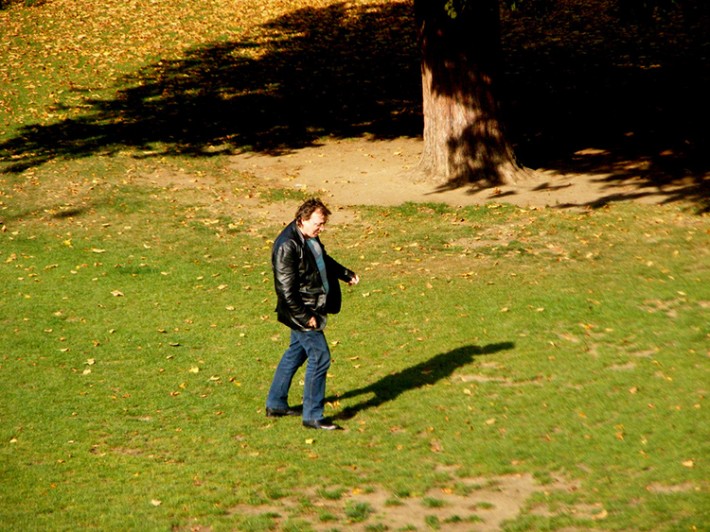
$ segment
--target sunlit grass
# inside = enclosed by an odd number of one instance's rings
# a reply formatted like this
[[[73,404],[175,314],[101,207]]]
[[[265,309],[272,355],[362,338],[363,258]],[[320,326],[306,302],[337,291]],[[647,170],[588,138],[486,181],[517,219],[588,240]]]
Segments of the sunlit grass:
[[[381,487],[396,497],[420,498],[431,526],[444,526],[442,492],[427,491],[448,486],[454,493],[476,493],[456,479],[528,472],[583,481],[575,494],[549,490],[555,523],[563,518],[565,505],[602,504],[605,526],[642,528],[656,522],[659,507],[675,522],[697,523],[703,497],[703,383],[707,375],[707,220],[675,209],[626,206],[583,214],[487,207],[362,209],[350,225],[330,227],[326,241],[332,253],[362,274],[361,286],[345,289],[346,308],[328,326],[334,361],[330,376],[328,412],[349,429],[340,435],[305,434],[299,423],[264,418],[263,401],[274,366],[288,338],[285,329],[274,321],[268,239],[281,225],[256,220],[229,229],[235,218],[195,217],[196,195],[174,200],[149,188],[119,187],[110,191],[113,202],[97,202],[85,211],[52,216],[41,209],[8,224],[2,235],[2,389],[2,456],[14,489],[3,496],[3,521],[18,527],[64,528],[63,522],[113,529],[126,524],[161,529],[166,521],[255,528],[320,514],[325,520],[367,521],[371,510],[349,494],[368,487]],[[305,486],[322,486],[319,498],[334,506],[324,513],[306,506],[289,510],[283,505]],[[245,504],[265,511],[248,517],[229,511]],[[657,492],[676,487],[672,510]],[[455,473],[437,473],[437,467],[454,468]]]

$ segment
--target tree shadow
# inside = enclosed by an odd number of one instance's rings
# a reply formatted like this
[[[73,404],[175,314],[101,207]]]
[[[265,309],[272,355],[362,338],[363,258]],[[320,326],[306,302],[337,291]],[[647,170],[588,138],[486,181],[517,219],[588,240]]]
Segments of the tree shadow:
[[[73,89],[86,96],[77,108],[51,109],[76,116],[53,123],[27,125],[14,137],[0,143],[0,162],[3,173],[18,173],[56,159],[73,159],[126,152],[142,158],[169,155],[210,157],[251,150],[274,155],[317,144],[322,137],[388,139],[422,135],[420,60],[413,9],[409,2],[383,2],[364,5],[344,3],[299,9],[257,28],[247,28],[241,38],[191,49],[179,60],[161,60],[121,80],[110,98],[97,98],[98,88]],[[707,132],[710,69],[706,59],[709,39],[702,22],[707,20],[707,9],[692,24],[685,18],[670,17],[654,26],[633,26],[603,12],[609,1],[563,2],[543,16],[505,14],[503,18],[503,70],[500,93],[510,136],[522,165],[569,174],[586,172],[606,175],[610,192],[605,203],[643,195],[646,187],[660,188],[668,200],[707,201],[710,145]],[[621,184],[634,192],[621,192]]]
[[[138,156],[153,157],[174,154],[204,158],[246,149],[276,154],[317,143],[322,136],[342,138],[370,135],[374,140],[419,135],[421,130],[419,66],[416,57],[416,34],[406,3],[384,3],[363,7],[340,2],[323,8],[302,8],[249,31],[242,39],[211,44],[188,51],[180,60],[161,60],[120,81],[115,97],[105,99],[85,98],[79,117],[45,125],[28,125],[14,138],[0,144],[0,161],[8,163],[4,172],[20,172],[58,158],[73,159],[133,150]]]
[[[455,370],[472,362],[476,356],[490,355],[505,350],[513,349],[516,345],[511,342],[503,342],[480,347],[471,345],[458,348],[448,352],[439,354],[426,361],[393,374],[388,375],[377,381],[364,387],[349,391],[336,397],[329,397],[326,401],[342,400],[363,395],[374,394],[374,396],[344,409],[332,418],[337,420],[350,419],[362,411],[371,408],[376,408],[386,402],[392,401],[405,392],[431,385],[451,375]]]
[[[700,204],[703,210],[710,208],[708,197],[710,190],[710,137],[707,132],[710,110],[706,96],[710,91],[710,63],[706,60],[710,39],[706,26],[710,21],[710,9],[688,2],[639,23],[634,23],[612,8],[612,3],[599,0],[594,2],[560,3],[546,14],[544,24],[535,22],[534,15],[511,16],[506,19],[504,45],[510,68],[503,80],[509,131],[515,142],[517,155],[526,166],[551,170],[560,174],[596,174],[609,192],[606,196],[583,206],[598,207],[617,201],[640,199],[651,195],[664,197],[666,202],[690,200]]]

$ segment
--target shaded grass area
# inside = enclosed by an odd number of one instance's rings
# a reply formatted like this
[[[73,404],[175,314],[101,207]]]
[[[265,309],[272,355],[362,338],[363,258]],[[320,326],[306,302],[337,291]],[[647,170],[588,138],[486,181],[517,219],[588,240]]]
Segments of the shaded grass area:
[[[326,237],[330,251],[361,274],[362,284],[345,290],[346,308],[328,327],[334,361],[329,377],[328,414],[341,418],[348,431],[336,435],[305,432],[297,420],[265,418],[262,403],[288,332],[275,322],[268,259],[270,242],[282,223],[256,217],[212,216],[194,191],[167,193],[158,188],[106,185],[107,200],[62,217],[43,211],[17,218],[1,234],[1,385],[2,520],[14,528],[181,529],[195,527],[218,529],[313,528],[315,517],[344,530],[354,526],[386,526],[388,512],[357,496],[377,489],[420,504],[426,511],[411,516],[412,527],[441,526],[447,493],[461,492],[468,478],[532,474],[542,486],[559,476],[577,487],[536,493],[503,527],[508,530],[558,527],[671,530],[702,525],[709,492],[705,476],[708,312],[708,220],[674,208],[625,205],[584,213],[518,209],[500,205],[455,209],[432,204],[357,209],[353,221],[330,228]],[[485,505],[458,517],[487,519]],[[315,485],[323,494],[297,495]],[[300,387],[296,384],[292,403],[299,402]]]

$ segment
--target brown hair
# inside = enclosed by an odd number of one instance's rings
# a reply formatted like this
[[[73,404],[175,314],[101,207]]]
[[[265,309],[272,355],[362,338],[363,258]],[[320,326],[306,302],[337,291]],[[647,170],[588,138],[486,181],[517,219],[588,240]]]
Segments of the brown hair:
[[[299,225],[302,221],[310,219],[313,213],[319,210],[326,219],[330,216],[331,212],[319,198],[312,198],[307,200],[300,206],[296,212],[295,217],[296,221]]]

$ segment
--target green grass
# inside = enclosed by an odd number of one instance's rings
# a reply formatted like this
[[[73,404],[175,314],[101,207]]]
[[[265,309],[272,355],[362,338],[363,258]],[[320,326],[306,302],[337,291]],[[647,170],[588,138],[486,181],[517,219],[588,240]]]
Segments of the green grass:
[[[433,211],[426,206],[359,210],[359,217],[347,227],[332,226],[326,239],[333,253],[362,274],[362,284],[345,290],[346,308],[328,327],[334,360],[329,381],[329,415],[342,416],[347,433],[306,435],[299,423],[264,418],[263,398],[288,333],[274,321],[267,235],[274,235],[280,225],[243,224],[239,231],[228,231],[229,217],[207,226],[194,216],[195,206],[138,186],[112,189],[112,200],[71,216],[40,214],[11,221],[2,234],[2,434],[3,493],[2,520],[13,528],[60,529],[75,527],[162,529],[172,525],[256,530],[321,514],[337,526],[367,520],[373,508],[344,494],[375,489],[420,500],[430,527],[446,521],[434,514],[446,501],[426,491],[449,486],[457,493],[476,493],[460,484],[462,479],[532,472],[543,487],[553,474],[582,484],[573,492],[550,489],[542,500],[554,510],[550,518],[524,512],[508,527],[592,526],[595,521],[574,520],[574,505],[603,505],[605,529],[676,529],[702,525],[707,505],[705,399],[707,378],[708,222],[677,208],[628,205],[583,214],[486,207]],[[336,506],[324,513],[311,504],[318,499]],[[254,516],[233,511],[243,504],[255,508]],[[321,487],[311,498],[298,499],[308,487]],[[24,212],[23,205],[15,204],[5,212]]]

